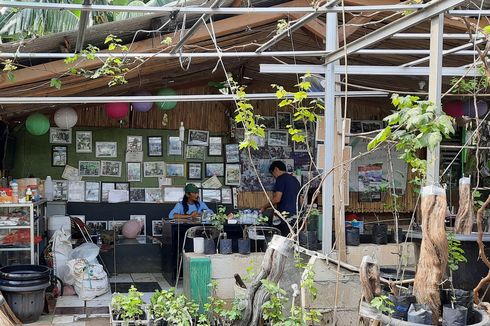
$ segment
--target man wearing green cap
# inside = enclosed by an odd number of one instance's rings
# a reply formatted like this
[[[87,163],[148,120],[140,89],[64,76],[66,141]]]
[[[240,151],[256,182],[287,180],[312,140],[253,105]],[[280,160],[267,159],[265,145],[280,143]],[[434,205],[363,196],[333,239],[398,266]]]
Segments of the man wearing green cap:
[[[204,202],[199,200],[199,192],[197,186],[193,184],[187,184],[184,189],[185,193],[181,202],[177,203],[169,214],[169,219],[197,219],[197,220],[201,217],[201,213],[205,210],[210,211],[208,212],[213,213],[207,206]]]

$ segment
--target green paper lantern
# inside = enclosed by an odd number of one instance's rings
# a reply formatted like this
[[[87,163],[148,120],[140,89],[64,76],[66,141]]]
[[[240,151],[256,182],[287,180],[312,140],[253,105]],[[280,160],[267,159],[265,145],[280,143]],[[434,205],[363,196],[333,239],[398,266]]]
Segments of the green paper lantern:
[[[157,102],[156,104],[159,109],[164,110],[170,110],[174,108],[177,104],[177,102],[173,102],[168,101],[164,102]],[[168,88],[162,88],[164,89],[160,89],[157,93],[158,96],[174,96],[176,95],[176,91],[174,89]]]
[[[49,119],[44,115],[40,113],[33,113],[27,118],[26,123],[26,128],[29,133],[33,135],[38,136],[45,134],[49,130],[50,126]]]

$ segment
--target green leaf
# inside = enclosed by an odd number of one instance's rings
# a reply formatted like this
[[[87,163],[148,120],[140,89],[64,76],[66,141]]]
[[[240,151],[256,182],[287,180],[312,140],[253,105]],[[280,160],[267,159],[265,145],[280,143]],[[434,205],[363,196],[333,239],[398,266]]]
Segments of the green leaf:
[[[428,141],[428,147],[429,149],[433,149],[438,145],[439,145],[442,139],[442,137],[440,133],[438,132],[433,132],[429,134]]]
[[[61,79],[56,78],[52,78],[50,82],[50,86],[55,88],[59,90],[61,88],[62,84],[60,80]]]
[[[392,127],[388,126],[381,131],[381,132],[376,135],[374,139],[370,141],[367,148],[369,151],[376,147],[379,144],[383,142],[389,138],[391,134],[391,128]]]

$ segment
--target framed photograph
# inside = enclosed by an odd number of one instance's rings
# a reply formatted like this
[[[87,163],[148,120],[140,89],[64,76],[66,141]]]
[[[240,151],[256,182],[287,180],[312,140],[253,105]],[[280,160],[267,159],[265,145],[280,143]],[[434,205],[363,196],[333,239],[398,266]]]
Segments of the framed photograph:
[[[128,182],[115,182],[115,185],[114,189],[117,190],[122,190],[129,191],[130,189],[130,183]]]
[[[92,146],[92,131],[77,131],[75,132],[76,136],[76,153],[91,153],[93,149]]]
[[[188,145],[204,146],[208,146],[209,132],[210,131],[196,130],[189,130],[188,137]]]
[[[109,158],[113,158],[117,157],[117,142],[96,142],[96,147],[95,145],[96,151],[96,157]]]
[[[121,172],[122,162],[120,161],[101,161],[101,176],[116,177],[121,177]]]
[[[224,204],[233,204],[233,198],[232,189],[230,188],[221,188],[221,203]]]
[[[272,116],[256,116],[256,123],[260,125],[264,125],[266,129],[276,129],[276,117]]]
[[[130,202],[133,203],[144,203],[145,201],[145,188],[131,188],[129,194]]]
[[[287,131],[272,130],[268,130],[268,146],[278,146],[285,147],[289,145],[288,141],[289,135]]]
[[[100,183],[96,181],[86,181],[85,184],[85,201],[88,202],[99,202],[100,200],[100,191],[101,193],[100,187]]]
[[[126,147],[128,152],[142,152],[143,150],[143,143],[142,136],[127,136],[127,147]]]
[[[206,147],[202,146],[198,146],[188,145],[186,147],[186,151],[185,158],[189,160],[203,160],[205,159],[206,151]]]
[[[293,141],[293,148],[294,152],[308,152],[307,142],[310,141],[308,137],[308,134],[304,133],[303,133],[305,136],[305,142],[301,142]],[[310,145],[310,150],[312,150],[311,146]]]
[[[50,129],[50,143],[55,144],[71,144],[72,142],[72,130],[70,129],[64,129],[52,127]]]
[[[115,184],[112,182],[101,182],[101,202],[108,202],[109,196],[109,191],[115,189]]]
[[[182,156],[183,151],[182,150],[182,142],[181,142],[179,137],[173,136],[169,136],[168,139],[168,155],[171,156]]]
[[[144,162],[144,177],[158,177],[165,176],[166,169],[165,166],[165,162],[163,161],[153,161],[151,162]]]
[[[101,165],[100,161],[79,161],[79,176],[96,177],[100,176],[100,169]]]
[[[226,164],[225,171],[225,185],[234,185],[238,186],[240,185],[241,175],[241,168],[240,164]]]
[[[72,180],[77,181],[81,180],[81,177],[79,175],[79,171],[78,169],[67,164],[64,169],[61,178],[62,178],[66,180]]]
[[[85,189],[85,182],[83,181],[69,181],[68,184],[68,197],[67,201],[74,202],[82,202],[84,201]]]
[[[208,156],[222,156],[222,137],[209,137],[209,143],[208,152]]]
[[[233,187],[232,189],[233,199],[233,208],[236,209],[238,208],[238,189],[237,187]]]
[[[146,215],[130,215],[130,220],[135,220],[140,221],[141,225],[142,223],[142,228],[140,234],[138,235],[146,235]]]
[[[54,192],[53,200],[58,201],[58,200],[62,201],[66,201],[68,197],[68,181],[66,180],[53,180],[53,194]]]
[[[202,200],[205,202],[214,202],[216,203],[221,202],[221,189],[202,189]]]
[[[152,223],[152,236],[162,236],[163,228],[163,221],[161,220],[153,220]]]
[[[92,221],[86,221],[86,226],[90,233],[93,234],[100,234],[100,232],[108,229],[108,225],[107,221],[102,221],[94,220]]]
[[[201,180],[202,178],[202,163],[200,162],[187,162],[188,177],[186,177],[190,180]]]
[[[292,116],[290,112],[278,112],[276,113],[277,123],[277,129],[288,129],[288,125],[292,125]]]
[[[251,135],[251,139],[255,141],[258,147],[264,147],[266,146],[267,136],[266,134],[264,137],[262,137],[255,135]]]
[[[148,136],[147,138],[148,152],[148,156],[151,157],[159,157],[163,156],[163,146],[162,137],[160,136]]]
[[[162,201],[162,192],[160,188],[145,188],[145,203],[161,203]]]
[[[366,120],[361,122],[362,130],[362,132],[369,132],[379,130],[383,128],[383,123],[382,121],[372,120]]]
[[[126,220],[111,220],[109,221],[108,222],[108,230],[114,230],[115,234],[118,235],[122,235],[122,229],[124,225],[126,222]]]
[[[137,181],[141,181],[141,163],[137,162],[131,162],[127,163],[127,180],[131,182]]]
[[[53,167],[60,166],[66,166],[67,162],[67,146],[58,146],[54,145],[56,146],[52,146],[52,165]]]
[[[185,177],[185,167],[184,163],[167,163],[166,166],[166,171],[167,177]]]
[[[239,154],[239,144],[226,144],[225,147],[225,153],[226,163],[239,163],[240,159]]]
[[[141,151],[134,152],[128,151],[127,150],[125,157],[126,162],[143,162],[143,152]]]
[[[166,202],[179,202],[182,200],[184,193],[184,187],[168,186],[167,187],[163,187],[163,201]]]
[[[225,175],[224,172],[224,164],[222,163],[205,163],[206,175],[206,177],[216,176],[218,177],[222,177]]]

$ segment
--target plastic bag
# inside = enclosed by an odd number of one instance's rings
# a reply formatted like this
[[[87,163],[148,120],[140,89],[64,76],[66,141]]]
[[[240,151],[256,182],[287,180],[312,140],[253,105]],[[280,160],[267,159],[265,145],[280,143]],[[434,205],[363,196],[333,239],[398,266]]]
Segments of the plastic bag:
[[[83,259],[73,259],[68,262],[70,269],[70,274],[73,278],[74,282],[73,284],[80,300],[90,300],[105,293],[110,290],[107,274],[100,264],[91,264]]]
[[[72,252],[72,246],[70,240],[71,236],[62,229],[55,232],[50,240],[52,244],[53,260],[53,265],[54,273],[64,281],[64,276],[68,272],[66,271],[67,267],[66,264],[69,259]]]
[[[78,247],[73,250],[70,256],[70,259],[78,259],[78,258],[87,260],[89,262],[88,263],[92,264],[97,263],[96,259],[99,253],[100,248],[95,244],[93,243],[84,243]]]

